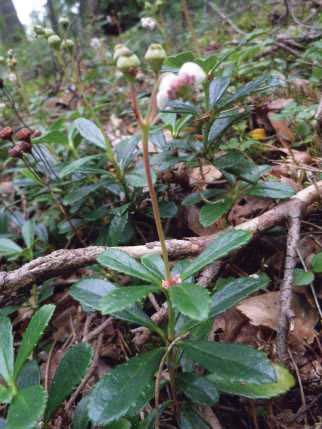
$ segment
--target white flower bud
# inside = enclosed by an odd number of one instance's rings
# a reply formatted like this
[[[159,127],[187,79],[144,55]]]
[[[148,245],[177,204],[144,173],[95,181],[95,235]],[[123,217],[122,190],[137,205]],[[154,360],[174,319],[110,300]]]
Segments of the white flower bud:
[[[91,48],[95,49],[96,50],[100,49],[101,47],[101,40],[99,38],[95,37],[90,40],[90,44]]]
[[[14,84],[17,82],[17,77],[15,73],[9,73],[8,78],[9,81]]]
[[[172,73],[167,73],[162,76],[162,77],[157,95],[157,104],[158,108],[162,110],[166,105],[169,100],[169,92],[175,83],[177,79],[176,75]]]
[[[206,74],[201,67],[197,64],[193,62],[185,62],[181,67],[179,71],[179,76],[186,76],[193,77],[196,85],[200,86],[206,78]]]
[[[155,30],[157,26],[157,22],[154,18],[150,17],[142,17],[140,21],[142,28],[147,29],[151,31],[153,31]]]

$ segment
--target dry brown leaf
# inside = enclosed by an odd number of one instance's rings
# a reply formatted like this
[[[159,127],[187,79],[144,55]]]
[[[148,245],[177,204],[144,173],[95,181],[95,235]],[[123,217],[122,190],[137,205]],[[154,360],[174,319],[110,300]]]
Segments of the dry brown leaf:
[[[286,107],[289,104],[294,101],[292,98],[278,98],[280,99],[276,99],[270,102],[266,105],[267,109],[271,111],[279,111]]]
[[[255,326],[264,326],[276,331],[278,322],[280,294],[279,292],[270,292],[252,297],[245,300],[237,306],[237,309],[249,319],[251,324]],[[299,344],[312,343],[316,335],[314,328],[318,320],[318,316],[315,310],[309,306],[307,304],[302,298],[294,294],[292,306],[295,316],[291,326],[290,339],[294,344]]]
[[[273,202],[267,199],[254,197],[250,196],[246,196],[237,201],[234,205],[230,211],[228,218],[229,223],[233,225],[237,225],[243,222],[261,214],[265,211],[272,207],[274,204]]]
[[[199,411],[204,420],[208,423],[210,428],[213,429],[222,429],[222,426],[219,421],[217,417],[211,408],[212,407],[206,406],[199,408]]]
[[[222,173],[214,166],[212,164],[202,165],[202,173],[200,168],[198,167],[192,168],[189,172],[189,182],[190,186],[196,186],[203,185],[212,184],[217,180],[218,180],[222,177]]]
[[[268,113],[268,117],[276,133],[276,135],[278,139],[282,144],[285,143],[292,143],[294,140],[294,135],[290,128],[289,129],[289,124],[287,120],[281,119],[277,119],[275,114],[271,112],[272,113]]]

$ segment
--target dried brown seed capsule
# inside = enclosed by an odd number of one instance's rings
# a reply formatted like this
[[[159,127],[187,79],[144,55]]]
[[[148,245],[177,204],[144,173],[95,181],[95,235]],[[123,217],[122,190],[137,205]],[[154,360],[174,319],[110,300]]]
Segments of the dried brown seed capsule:
[[[15,135],[18,140],[23,141],[21,140],[28,141],[29,141],[33,133],[33,131],[29,129],[24,127],[17,131],[16,131]]]
[[[12,137],[13,133],[13,129],[10,127],[5,127],[0,130],[0,139],[3,140],[10,140]]]
[[[13,158],[22,158],[23,154],[19,145],[18,144],[13,147],[9,149],[8,154]]]
[[[22,152],[25,153],[30,153],[32,149],[32,145],[31,142],[27,141],[21,141],[19,145]]]

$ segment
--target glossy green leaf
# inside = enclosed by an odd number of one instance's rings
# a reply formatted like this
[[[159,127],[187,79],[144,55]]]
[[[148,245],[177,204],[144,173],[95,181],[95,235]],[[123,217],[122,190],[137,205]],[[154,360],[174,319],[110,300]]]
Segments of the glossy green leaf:
[[[32,361],[27,361],[22,368],[17,378],[16,383],[18,388],[21,389],[40,384],[40,369],[38,364],[36,360],[30,360]]]
[[[217,201],[213,203],[205,204],[201,209],[199,214],[199,218],[200,222],[203,227],[209,227],[222,216],[227,213],[231,208],[233,204],[233,200],[229,198],[225,198]]]
[[[113,314],[129,308],[146,297],[151,293],[160,292],[160,288],[153,286],[137,286],[133,285],[128,287],[119,287],[114,289],[101,299],[100,304],[100,311],[104,314]]]
[[[93,155],[89,156],[83,157],[69,163],[63,168],[61,170],[59,173],[59,176],[61,179],[67,176],[76,172],[82,167],[86,164],[90,163],[92,161],[97,158],[97,155]]]
[[[129,361],[114,368],[103,377],[94,388],[90,396],[89,409],[89,416],[93,423],[97,425],[102,425],[111,423],[118,420],[126,415],[131,407],[135,406],[141,395],[147,388],[148,390],[153,382],[153,377],[158,367],[165,349],[157,349],[152,351],[130,359]]]
[[[89,396],[86,396],[82,398],[82,399],[77,405],[77,406],[74,412],[72,423],[72,429],[88,429],[90,422],[90,420],[88,416],[88,410]]]
[[[70,291],[71,296],[76,300],[80,302],[85,309],[98,310],[100,309],[100,304],[101,298],[105,296],[108,293],[115,289],[115,286],[110,282],[100,279],[91,278],[87,279],[84,279],[73,285]],[[115,317],[138,325],[146,327],[153,331],[158,328],[156,324],[137,306],[133,306],[133,307],[114,314]]]
[[[216,79],[215,79],[210,83],[209,90],[209,103],[211,107],[213,107],[220,101],[222,97],[225,93],[230,83],[230,78],[228,77],[221,77]]]
[[[147,186],[146,175],[144,168],[138,167],[132,170],[126,174],[126,180],[129,186],[136,188],[142,188],[146,186]],[[152,169],[151,171],[153,184],[154,183],[156,183],[157,177],[157,176],[156,172]]]
[[[239,113],[230,113],[218,117],[212,124],[209,131],[208,138],[208,143],[210,143],[214,141],[224,133],[236,120],[241,118],[243,115]]]
[[[194,61],[194,54],[190,51],[186,51],[175,55],[169,56],[165,59],[164,66],[174,68],[179,68],[185,63],[190,61]]]
[[[0,238],[0,256],[11,256],[16,255],[22,252],[23,250],[22,248],[13,241],[11,239],[5,238]]]
[[[197,273],[206,266],[228,254],[230,252],[241,247],[249,242],[252,237],[251,233],[241,230],[236,229],[233,229],[220,233],[199,256],[192,260],[188,268],[182,273],[181,278],[184,280]]]
[[[104,429],[131,429],[132,427],[130,421],[124,418],[121,419],[117,421],[112,423],[105,426],[104,425]]]
[[[90,365],[93,353],[93,351],[90,345],[85,343],[81,343],[70,348],[63,357],[56,371],[51,385],[49,389],[49,394],[48,403],[45,416],[46,420],[48,421],[63,401],[71,394],[74,389],[81,381],[85,375]]]
[[[27,248],[31,248],[33,246],[35,237],[35,228],[36,228],[34,220],[28,220],[23,224],[22,231],[22,236],[24,241]]]
[[[265,274],[256,274],[251,276],[234,279],[228,283],[222,288],[218,291],[213,294],[211,298],[210,317],[212,318],[224,312],[230,308],[236,305],[248,296],[256,291],[267,287],[270,281],[269,277]]]
[[[76,283],[71,287],[69,292],[72,297],[83,305],[83,307],[92,309],[93,310],[99,310],[101,298],[116,288],[111,282],[104,280],[96,278],[88,278],[80,281]]]
[[[219,371],[206,377],[207,379],[214,383],[217,387],[219,391],[240,396],[244,396],[253,399],[268,399],[285,393],[295,385],[295,380],[291,373],[281,365],[273,364],[277,377],[277,381],[273,383],[259,384],[242,383],[231,381],[226,377],[222,376]]]
[[[146,255],[141,258],[141,262],[143,266],[151,272],[154,276],[158,276],[159,279],[162,280],[166,278],[164,263],[162,257],[158,254],[154,254],[150,255]]]
[[[126,253],[122,251],[115,249],[109,249],[104,252],[98,256],[97,261],[103,266],[124,274],[149,282],[160,284],[160,281],[158,277],[154,275],[142,265],[133,258]]]
[[[315,254],[312,259],[312,268],[313,272],[317,273],[321,273],[322,271],[322,252]]]
[[[311,284],[314,280],[314,276],[313,272],[309,271],[301,270],[303,269],[297,269],[297,267],[294,271],[294,277],[293,281],[295,286],[306,286]]]
[[[74,124],[78,131],[84,139],[98,147],[102,149],[106,149],[105,138],[103,134],[99,128],[91,121],[84,118],[79,118],[74,121]]]
[[[124,241],[124,236],[126,228],[128,224],[128,212],[123,213],[125,214],[119,215],[115,215],[112,219],[108,229],[108,234],[106,244],[109,246],[117,246]]]
[[[0,375],[8,385],[12,384],[14,377],[14,354],[13,341],[12,328],[11,324],[10,319],[4,316],[0,316]]]
[[[227,99],[225,104],[230,104],[242,99],[247,96],[251,95],[252,93],[260,91],[260,90],[268,85],[272,84],[272,79],[268,76],[260,76],[260,77],[254,80],[249,82],[237,89],[237,91],[231,96]]]
[[[258,384],[276,382],[276,375],[273,366],[264,353],[260,352],[253,348],[244,345],[236,344],[230,344],[206,341],[191,341],[183,341],[180,346],[187,356],[209,371],[218,373],[223,377],[231,382],[248,383]]]
[[[185,405],[182,410],[181,412],[180,425],[180,429],[209,429],[209,426],[200,416],[191,406],[192,405]]]
[[[49,322],[55,310],[55,306],[51,304],[42,307],[35,313],[30,321],[22,339],[21,345],[18,352],[15,364],[15,377],[17,377],[21,369],[28,358],[37,344]]]
[[[8,411],[6,429],[31,429],[35,428],[37,423],[42,417],[45,410],[47,396],[41,385],[37,385],[29,387],[18,392],[18,393],[11,404]]]
[[[13,392],[12,388],[8,387],[3,386],[5,385],[0,384],[0,404],[9,404],[11,401],[13,397]]]
[[[219,396],[218,391],[214,383],[212,382],[204,376],[199,376],[193,373],[187,373],[180,374],[177,380],[178,389],[182,390],[186,397],[188,397],[192,402],[197,403],[201,405],[206,405],[211,406],[217,402],[218,402]]]
[[[194,320],[203,320],[207,319],[209,314],[210,300],[210,296],[208,291],[200,286],[192,284],[187,283],[173,286],[169,289],[169,295],[173,306],[181,313],[190,318]]]
[[[268,181],[260,181],[254,186],[249,190],[247,191],[247,195],[265,198],[280,199],[287,199],[292,197],[295,193],[294,189],[288,184],[273,180]]]

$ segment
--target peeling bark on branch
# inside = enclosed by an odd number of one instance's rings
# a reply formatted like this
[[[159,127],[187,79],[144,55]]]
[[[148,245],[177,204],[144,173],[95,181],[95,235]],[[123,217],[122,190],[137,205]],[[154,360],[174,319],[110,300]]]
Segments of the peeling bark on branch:
[[[11,272],[0,272],[0,291],[9,288],[16,289],[66,273],[91,264],[95,263],[98,255],[108,248],[101,246],[90,246],[84,248],[59,250],[45,256],[36,259]],[[265,230],[275,225],[288,218],[295,206],[300,207],[301,211],[320,198],[320,194],[322,191],[322,180],[315,185],[310,186],[298,193],[288,201],[279,205],[259,216],[251,220],[238,225],[236,228],[250,231],[255,234]],[[213,235],[205,237],[193,237],[180,240],[167,240],[166,244],[168,249],[169,255],[174,258],[180,256],[194,255],[200,253],[208,243],[214,239],[217,235]],[[160,245],[157,241],[143,245],[118,247],[130,255],[136,258],[149,254],[157,253],[161,252]]]

